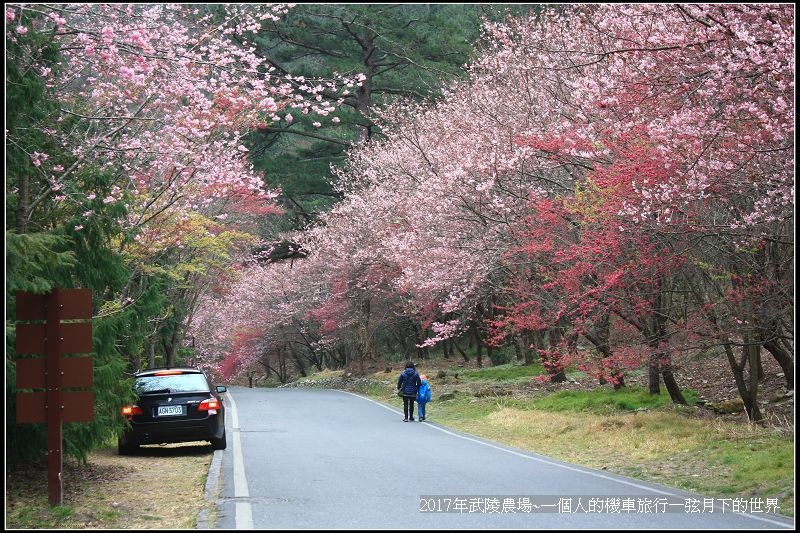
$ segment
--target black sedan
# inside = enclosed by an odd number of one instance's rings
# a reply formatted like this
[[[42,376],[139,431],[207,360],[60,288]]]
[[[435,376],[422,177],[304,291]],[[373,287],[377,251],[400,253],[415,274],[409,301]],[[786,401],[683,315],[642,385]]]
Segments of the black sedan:
[[[178,368],[159,368],[138,372],[135,376],[135,388],[138,398],[135,404],[124,406],[122,412],[131,425],[119,438],[118,451],[121,456],[135,453],[140,445],[147,444],[176,443],[203,440],[210,441],[214,450],[226,449],[226,439],[223,401],[221,396],[227,389],[223,386],[214,387],[204,372],[198,368],[182,367]]]

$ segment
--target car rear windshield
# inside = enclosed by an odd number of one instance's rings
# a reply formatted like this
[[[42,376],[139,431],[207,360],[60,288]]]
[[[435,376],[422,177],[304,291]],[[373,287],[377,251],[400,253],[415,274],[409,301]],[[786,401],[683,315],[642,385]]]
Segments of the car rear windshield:
[[[142,394],[162,392],[209,392],[209,387],[207,381],[204,375],[199,373],[185,373],[183,374],[161,375],[142,376],[137,378],[135,387],[137,394]]]

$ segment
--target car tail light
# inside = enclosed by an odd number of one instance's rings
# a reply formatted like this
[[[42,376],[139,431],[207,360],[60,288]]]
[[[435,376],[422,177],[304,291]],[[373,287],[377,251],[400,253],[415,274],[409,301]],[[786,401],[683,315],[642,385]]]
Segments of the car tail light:
[[[123,406],[121,410],[122,415],[129,418],[135,415],[139,415],[143,413],[140,407],[136,405]]]
[[[162,371],[156,372],[154,374],[155,376],[176,375],[183,374],[183,371],[179,370],[164,370],[166,371]]]
[[[216,414],[216,410],[220,409],[220,402],[215,399],[208,399],[201,402],[198,406],[198,411],[209,411],[209,414]]]

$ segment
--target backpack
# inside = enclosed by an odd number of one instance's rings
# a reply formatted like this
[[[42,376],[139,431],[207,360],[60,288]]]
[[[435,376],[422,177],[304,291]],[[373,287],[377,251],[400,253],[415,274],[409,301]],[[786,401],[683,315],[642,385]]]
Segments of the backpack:
[[[429,384],[423,383],[418,391],[417,398],[417,402],[426,402],[430,401],[431,397],[431,390]]]

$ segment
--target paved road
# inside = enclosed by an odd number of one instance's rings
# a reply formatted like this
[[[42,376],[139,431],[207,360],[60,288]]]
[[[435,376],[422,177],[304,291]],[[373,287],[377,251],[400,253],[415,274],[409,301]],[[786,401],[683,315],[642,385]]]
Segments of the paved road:
[[[403,423],[401,411],[354,394],[330,390],[230,388],[226,399],[228,446],[224,452],[216,452],[210,476],[218,490],[215,527],[229,529],[496,529],[500,528],[591,529],[671,528],[680,529],[793,528],[794,522],[771,514],[731,512],[730,502],[725,513],[720,499],[704,511],[704,498],[668,488],[552,460],[444,428],[434,422]],[[449,506],[453,509],[462,502],[477,512],[434,513],[421,510]],[[688,504],[700,512],[685,512],[686,497],[699,500]],[[615,512],[606,512],[600,505],[610,501]],[[533,508],[540,502],[553,507]]]

